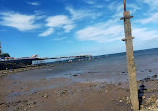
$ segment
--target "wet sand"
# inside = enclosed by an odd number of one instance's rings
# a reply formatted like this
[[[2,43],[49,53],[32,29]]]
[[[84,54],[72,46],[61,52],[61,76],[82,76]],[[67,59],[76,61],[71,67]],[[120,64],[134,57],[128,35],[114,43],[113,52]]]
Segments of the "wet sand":
[[[34,70],[22,72],[19,73],[1,77],[0,80],[0,111],[25,111],[23,110],[32,111],[132,111],[130,102],[128,82],[118,82],[120,81],[112,82],[95,81],[91,79],[88,81],[88,77],[95,73],[90,72],[86,73],[77,72],[70,74],[61,74],[64,76],[59,76],[55,75],[51,78],[49,72],[53,70],[58,72],[58,71],[62,66],[52,69],[52,67],[48,68]],[[146,89],[148,89],[144,91],[143,97],[142,108],[150,107],[158,98],[158,80],[154,77],[149,78],[144,83]],[[142,85],[142,81],[138,81],[138,89]],[[152,102],[146,102],[150,99],[148,98],[152,98]],[[44,71],[46,74],[45,76]],[[99,73],[94,74],[100,74]]]
[[[62,78],[57,78],[59,79],[42,80],[38,81],[32,81],[28,82],[20,81],[15,80],[7,82],[9,80],[2,80],[5,84],[5,86],[11,86],[10,88],[6,87],[0,87],[4,90],[1,90],[1,110],[4,111],[15,111],[13,110],[21,111],[25,110],[34,111],[53,111],[51,110],[58,111],[103,111],[112,111],[118,109],[121,111],[125,111],[130,110],[130,105],[127,105],[123,98],[128,97],[128,91],[124,89],[111,84],[101,83],[77,83],[73,82],[70,80]],[[54,87],[49,86],[50,84],[55,85]]]

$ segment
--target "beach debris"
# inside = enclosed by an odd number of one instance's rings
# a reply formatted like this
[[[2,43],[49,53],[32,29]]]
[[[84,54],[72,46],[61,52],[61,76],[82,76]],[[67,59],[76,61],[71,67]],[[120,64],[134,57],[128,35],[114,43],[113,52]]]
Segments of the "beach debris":
[[[143,79],[146,81],[147,83],[150,79],[150,77],[147,77]]]
[[[44,98],[48,98],[48,95],[46,94],[43,95]]]
[[[125,97],[126,103],[126,104],[130,104],[131,102],[129,97]]]
[[[147,96],[142,96],[142,99],[145,99],[146,97]]]
[[[150,70],[149,68],[149,72],[152,72],[151,68]]]
[[[2,71],[2,74],[6,74],[8,73],[4,71],[3,73]]]
[[[119,82],[118,85],[121,85],[121,82]]]
[[[151,77],[153,78],[157,78],[157,74],[156,74]]]
[[[100,93],[98,94],[101,94],[101,90],[97,91]]]
[[[22,101],[20,100],[15,103],[20,103]]]
[[[87,95],[82,95],[82,98],[85,98],[86,96]]]
[[[122,100],[119,100],[120,103],[122,103]]]
[[[72,75],[75,76],[79,76],[76,74]]]
[[[67,92],[66,88],[61,94],[65,94]]]
[[[151,110],[151,107],[148,107],[148,110]]]
[[[150,96],[146,102],[147,106],[148,105],[155,102],[156,101],[156,97],[157,96],[153,95],[151,97]]]
[[[6,104],[4,103],[0,103],[0,105]]]
[[[149,98],[146,102],[144,106],[142,106],[140,111],[158,111],[158,99],[156,100],[155,98],[154,100],[152,96],[151,98]]]
[[[130,98],[127,96],[125,96],[125,100],[130,102]]]

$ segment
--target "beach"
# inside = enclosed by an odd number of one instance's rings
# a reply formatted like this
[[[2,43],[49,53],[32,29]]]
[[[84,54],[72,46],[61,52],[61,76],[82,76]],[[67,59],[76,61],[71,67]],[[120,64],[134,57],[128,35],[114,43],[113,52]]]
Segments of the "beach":
[[[111,55],[99,56],[94,59],[89,60],[77,61],[70,63],[61,64],[46,66],[48,67],[35,68],[31,70],[26,70],[18,71],[13,73],[11,72],[0,77],[0,111],[45,111],[107,111],[132,111],[130,100],[129,86],[128,81],[128,74],[126,64],[126,56],[123,52],[123,54],[117,54]],[[140,91],[139,95],[141,102],[141,109],[155,111],[158,106],[158,81],[157,77],[158,71],[158,51],[154,49],[155,50],[150,50],[138,52],[135,53],[136,70],[138,87]]]

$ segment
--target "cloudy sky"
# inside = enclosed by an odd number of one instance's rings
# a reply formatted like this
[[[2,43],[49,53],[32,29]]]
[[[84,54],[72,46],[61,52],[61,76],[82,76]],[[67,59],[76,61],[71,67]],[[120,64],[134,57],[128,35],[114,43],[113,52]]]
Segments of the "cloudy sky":
[[[124,36],[123,21],[120,20],[123,14],[123,0],[0,0],[0,41],[2,44],[2,48],[3,52],[8,52],[11,56],[15,57],[30,56],[37,53],[41,57],[45,57],[64,56],[73,55],[88,54],[97,55],[113,53],[121,52],[125,51],[125,43],[120,40],[125,37]],[[132,24],[132,28],[133,36],[135,37],[134,42],[134,50],[146,49],[151,48],[158,48],[158,0],[127,0],[127,10],[130,10],[132,15],[135,17],[131,19]]]

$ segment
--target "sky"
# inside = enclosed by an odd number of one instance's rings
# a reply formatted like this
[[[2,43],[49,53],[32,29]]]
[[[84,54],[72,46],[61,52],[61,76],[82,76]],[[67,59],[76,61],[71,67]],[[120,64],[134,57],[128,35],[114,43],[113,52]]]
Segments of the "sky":
[[[41,57],[49,57],[68,56],[88,54],[95,55],[99,55],[115,53],[123,52],[126,50],[125,43],[120,40],[124,37],[124,23],[120,19],[123,15],[123,0],[0,0],[0,40],[2,47],[2,51],[9,53],[13,57],[26,57],[34,55],[32,54],[37,54]],[[134,16],[131,20],[132,32],[132,36],[135,37],[133,42],[134,46],[134,50],[138,50],[154,48],[158,48],[158,7],[158,0],[126,0],[127,4],[127,10]]]

